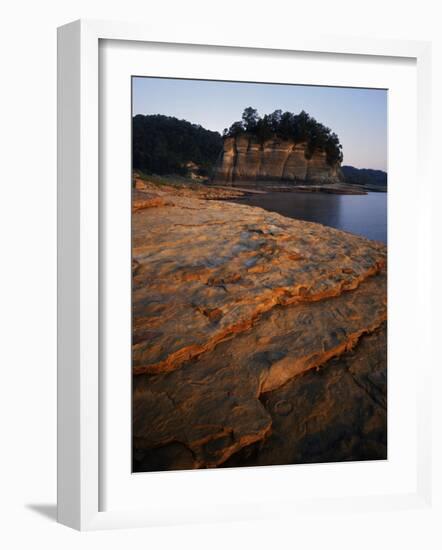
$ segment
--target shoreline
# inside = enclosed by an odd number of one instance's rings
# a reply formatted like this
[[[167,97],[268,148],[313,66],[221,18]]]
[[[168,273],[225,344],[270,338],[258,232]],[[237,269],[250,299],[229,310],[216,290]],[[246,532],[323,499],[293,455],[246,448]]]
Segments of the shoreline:
[[[223,189],[233,189],[253,194],[257,193],[284,192],[326,193],[332,194],[353,195],[365,195],[369,192],[387,193],[387,186],[366,185],[354,184],[344,182],[336,183],[303,183],[264,181],[241,181],[239,182],[234,182],[230,185],[210,182],[205,183],[209,187]]]
[[[297,190],[286,192],[278,190],[272,191],[262,194],[251,194],[245,193],[239,197],[220,199],[239,204],[262,208],[270,212],[276,212],[286,217],[316,223],[335,228],[341,231],[361,236],[387,244],[388,235],[386,221],[387,195],[369,192],[363,195],[355,194],[304,193]]]

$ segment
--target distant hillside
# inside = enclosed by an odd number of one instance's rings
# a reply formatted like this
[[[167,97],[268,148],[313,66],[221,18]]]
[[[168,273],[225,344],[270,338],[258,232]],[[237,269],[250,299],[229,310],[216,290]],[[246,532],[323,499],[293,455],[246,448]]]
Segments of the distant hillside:
[[[190,165],[197,165],[199,175],[208,175],[222,149],[222,139],[220,133],[207,130],[201,126],[173,117],[161,115],[136,115],[133,119],[133,168],[149,174],[172,174],[187,175]]]
[[[342,174],[343,172],[345,182],[357,184],[362,185],[387,186],[387,173],[383,171],[379,170],[367,169],[359,169],[352,166],[342,166],[341,168]]]

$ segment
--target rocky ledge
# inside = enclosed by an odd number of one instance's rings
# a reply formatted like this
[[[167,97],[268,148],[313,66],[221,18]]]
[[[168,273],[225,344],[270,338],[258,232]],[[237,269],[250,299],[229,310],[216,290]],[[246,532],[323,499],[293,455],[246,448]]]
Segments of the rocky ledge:
[[[135,471],[379,458],[386,458],[386,249],[385,245],[317,224],[289,219],[261,209],[204,198],[193,190],[142,185],[133,194],[133,426]]]

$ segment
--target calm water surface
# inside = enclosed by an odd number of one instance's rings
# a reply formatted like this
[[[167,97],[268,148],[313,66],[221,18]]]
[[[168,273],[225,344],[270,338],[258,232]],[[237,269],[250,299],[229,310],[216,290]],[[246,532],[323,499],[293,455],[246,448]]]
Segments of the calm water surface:
[[[337,195],[322,193],[283,192],[271,192],[267,194],[247,196],[234,202],[256,206],[293,218],[315,222],[360,235],[372,239],[387,243],[387,193],[370,192],[366,195]]]

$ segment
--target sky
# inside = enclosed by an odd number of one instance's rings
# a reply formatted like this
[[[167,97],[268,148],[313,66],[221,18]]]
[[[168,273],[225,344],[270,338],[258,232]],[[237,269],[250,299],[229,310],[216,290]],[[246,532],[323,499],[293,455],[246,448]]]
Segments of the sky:
[[[277,109],[297,113],[304,110],[337,134],[343,147],[344,160],[343,164],[363,168],[379,169],[387,171],[387,90],[295,85],[194,80],[141,77],[133,77],[133,114],[160,114],[177,117],[221,133],[235,121],[240,120],[244,108],[250,106],[257,109],[261,116],[272,112]]]

